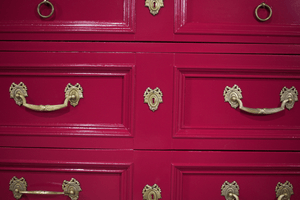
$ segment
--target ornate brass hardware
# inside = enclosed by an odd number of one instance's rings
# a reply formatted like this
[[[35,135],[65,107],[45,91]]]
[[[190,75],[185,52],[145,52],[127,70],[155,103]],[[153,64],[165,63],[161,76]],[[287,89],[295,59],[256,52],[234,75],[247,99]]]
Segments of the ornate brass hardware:
[[[293,108],[295,102],[298,101],[298,93],[295,87],[294,86],[289,89],[285,87],[281,90],[280,95],[280,100],[282,103],[280,107],[276,108],[252,108],[244,107],[242,102],[241,99],[243,98],[241,94],[241,89],[236,85],[235,85],[231,88],[227,86],[226,86],[223,94],[225,101],[230,103],[231,107],[235,108],[235,109],[239,106],[240,109],[246,112],[254,114],[271,114],[279,112],[284,110],[285,107],[289,110]]]
[[[9,90],[11,99],[12,97],[19,106],[23,105],[23,106],[36,111],[54,111],[68,106],[68,101],[70,101],[70,104],[75,107],[78,103],[81,98],[83,98],[83,93],[82,95],[83,90],[79,83],[78,83],[74,86],[69,83],[66,87],[65,90],[65,99],[63,104],[55,105],[37,105],[27,104],[26,101],[25,97],[29,96],[28,95],[27,92],[27,88],[25,84],[21,81],[18,85],[14,83],[13,82]]]
[[[161,195],[161,190],[156,183],[152,187],[148,185],[145,186],[142,192],[143,196],[143,200],[157,200],[162,198]]]
[[[231,183],[230,183],[227,181],[225,181],[222,186],[221,189],[221,196],[224,196],[226,200],[239,200],[239,196],[238,198],[239,192],[239,187],[235,180]]]
[[[146,0],[145,2],[145,6],[148,7],[149,7],[150,13],[153,15],[159,14],[158,13],[161,7],[165,7],[164,6],[163,0]]]
[[[271,18],[272,14],[272,10],[270,6],[264,3],[262,3],[256,7],[255,11],[255,15],[258,20],[263,22],[269,20]],[[267,7],[269,10],[269,16],[267,18],[263,19],[258,16],[258,10],[260,7],[264,7],[263,8]]]
[[[40,17],[44,18],[48,18],[52,16],[54,12],[54,7],[52,3],[47,0],[46,0],[42,1],[42,2],[38,4],[37,9],[37,11]],[[45,16],[40,13],[40,6],[43,4],[49,4],[51,7],[51,13],[49,15]]]
[[[23,177],[19,179],[14,176],[11,180],[9,190],[13,192],[13,194],[16,199],[20,199],[21,198],[23,194],[30,194],[49,195],[65,195],[70,197],[71,199],[72,200],[77,200],[79,196],[79,192],[82,191],[80,184],[77,180],[73,178],[69,181],[64,180],[62,186],[63,192],[43,191],[27,191],[27,183],[25,179]]]
[[[288,181],[284,182],[286,183],[280,183],[279,181],[275,189],[276,195],[276,196],[278,199],[279,200],[290,200],[291,195],[294,194],[293,189],[293,188],[292,184]]]
[[[162,97],[163,95],[160,89],[157,86],[153,91],[149,86],[144,93],[144,103],[148,103],[149,109],[150,107],[150,110],[154,111],[152,112],[156,111],[159,105],[159,103],[161,103],[163,102]]]

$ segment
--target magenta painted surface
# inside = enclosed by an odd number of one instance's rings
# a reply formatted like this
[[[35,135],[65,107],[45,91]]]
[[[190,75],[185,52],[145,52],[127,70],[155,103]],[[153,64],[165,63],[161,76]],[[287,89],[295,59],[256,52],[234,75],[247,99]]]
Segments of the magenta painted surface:
[[[80,1],[64,1],[50,0],[56,9],[54,15],[48,19],[42,19],[37,15],[36,8],[41,1],[35,0],[29,2],[7,1],[0,4],[0,92],[1,96],[0,119],[0,199],[13,200],[12,192],[8,190],[12,176],[23,177],[28,181],[28,190],[60,191],[63,180],[77,179],[82,189],[78,200],[104,199],[117,200],[141,200],[144,186],[156,184],[162,189],[162,200],[178,200],[203,199],[224,200],[220,188],[225,181],[237,181],[240,187],[240,200],[265,199],[276,200],[275,189],[277,182],[291,181],[294,188],[293,200],[300,200],[300,128],[299,123],[300,103],[296,102],[293,109],[267,116],[252,115],[233,108],[224,100],[223,93],[226,86],[238,85],[242,90],[244,106],[256,108],[280,107],[280,91],[284,86],[300,88],[299,76],[300,34],[299,2],[295,0],[289,2],[271,1],[265,2],[273,8],[273,16],[268,22],[260,22],[255,19],[254,10],[262,1],[240,1],[166,0],[158,15],[152,17],[143,0]],[[14,100],[9,98],[9,88],[12,83],[24,82],[28,89],[27,102],[33,104],[61,104],[64,100],[64,89],[68,83],[74,84],[79,83],[83,88],[83,98],[75,108],[71,106],[51,113],[33,111],[15,104]],[[154,113],[144,102],[144,92],[149,87],[153,89],[159,87],[163,94],[163,101]],[[66,196],[44,196],[24,195],[22,199],[48,199],[66,200]],[[265,17],[268,13],[261,8],[258,15]],[[42,6],[42,14],[50,11]]]
[[[39,17],[36,10],[37,6],[41,1],[35,0],[24,5],[20,4],[16,6],[14,3],[8,2],[3,3],[0,9],[0,40],[45,40],[50,41],[54,40],[83,41],[154,41],[217,42],[252,43],[295,44],[300,44],[299,34],[300,30],[299,11],[299,3],[295,0],[287,3],[278,1],[271,1],[265,2],[272,7],[273,13],[271,19],[265,22],[258,21],[255,16],[254,11],[257,6],[263,2],[259,1],[244,1],[240,2],[230,1],[212,1],[172,0],[164,2],[164,6],[156,16],[153,16],[145,5],[145,1],[125,0],[113,0],[108,4],[103,1],[90,0],[85,2],[74,2],[69,0],[61,2],[54,0],[50,1],[54,5],[55,9],[54,15],[46,20]],[[269,13],[264,9],[259,9],[259,15],[262,19]],[[47,12],[42,9],[42,13]]]

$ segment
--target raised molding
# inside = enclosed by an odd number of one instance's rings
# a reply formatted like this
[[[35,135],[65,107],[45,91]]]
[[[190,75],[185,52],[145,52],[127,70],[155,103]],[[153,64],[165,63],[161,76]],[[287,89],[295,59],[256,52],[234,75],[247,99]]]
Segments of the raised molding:
[[[43,76],[72,77],[76,76],[85,77],[91,76],[96,77],[122,77],[123,80],[122,123],[118,124],[114,123],[100,123],[90,124],[66,123],[46,124],[38,123],[33,125],[25,124],[19,124],[15,121],[8,124],[0,124],[0,135],[13,136],[13,135],[28,136],[73,136],[96,137],[94,136],[103,137],[133,137],[133,114],[134,72],[135,66],[128,64],[124,65],[116,64],[117,65],[109,64],[79,64],[75,65],[71,64],[64,64],[59,66],[55,65],[39,66],[27,66],[25,64],[21,66],[10,65],[0,66],[0,76],[22,76],[39,77]]]
[[[171,176],[172,189],[171,200],[184,200],[183,195],[183,177],[186,175],[195,175],[193,176],[202,175],[221,175],[219,176],[228,175],[247,175],[251,176],[258,175],[264,176],[273,175],[277,176],[278,175],[290,175],[295,176],[299,175],[300,169],[300,165],[285,165],[271,164],[273,165],[267,164],[265,165],[237,164],[232,165],[228,164],[204,164],[202,165],[196,164],[176,163],[172,163],[172,178]],[[220,182],[220,189],[221,187],[223,182]]]
[[[12,20],[0,21],[0,32],[18,32],[37,33],[41,32],[45,33],[72,32],[98,33],[135,33],[135,0],[124,0],[123,5],[123,21],[102,21],[98,20],[88,21],[80,20],[82,21],[64,21],[60,20],[50,21],[45,21],[41,22],[38,18],[34,20]],[[98,10],[101,12],[101,9]]]
[[[196,34],[205,35],[236,35],[259,36],[257,35],[266,36],[298,36],[300,31],[300,27],[294,24],[288,25],[285,24],[281,25],[272,25],[268,24],[267,26],[252,25],[242,24],[232,24],[228,23],[224,24],[202,23],[192,22],[188,22],[188,15],[189,15],[187,7],[189,0],[174,0],[175,7],[174,10],[174,30],[175,34],[193,34],[198,35]]]
[[[246,69],[228,68],[224,69],[220,68],[203,68],[192,66],[175,66],[174,69],[175,73],[174,76],[174,91],[173,134],[173,138],[189,139],[193,138],[204,139],[277,139],[288,139],[292,140],[300,138],[300,126],[276,126],[256,127],[255,125],[247,127],[245,126],[218,127],[212,126],[212,127],[202,124],[201,126],[193,127],[192,126],[186,127],[184,124],[184,105],[185,83],[186,78],[192,77],[195,78],[212,78],[212,80],[216,78],[246,78],[269,79],[267,78],[276,79],[299,79],[300,71],[295,69],[291,70],[285,69],[249,69],[251,68]]]
[[[66,162],[58,161],[60,162],[50,161],[40,161],[38,160],[34,162],[21,160],[10,160],[8,161],[0,161],[0,172],[8,172],[10,173],[15,172],[20,173],[24,173],[23,177],[26,179],[26,173],[30,172],[27,177],[34,177],[36,172],[36,176],[40,176],[40,173],[61,173],[63,178],[63,174],[64,172],[67,177],[69,173],[78,173],[81,177],[83,173],[92,174],[96,178],[97,174],[120,175],[120,199],[123,200],[132,199],[132,186],[133,170],[132,163],[106,163],[90,162],[86,163],[82,162]],[[81,188],[96,187],[100,187],[98,186],[88,185],[84,184],[87,180],[86,178],[82,180],[76,177],[73,178],[77,179],[81,184]],[[100,182],[100,186],[104,187],[106,183]],[[58,181],[63,182],[63,179]],[[9,183],[6,184],[9,185]]]

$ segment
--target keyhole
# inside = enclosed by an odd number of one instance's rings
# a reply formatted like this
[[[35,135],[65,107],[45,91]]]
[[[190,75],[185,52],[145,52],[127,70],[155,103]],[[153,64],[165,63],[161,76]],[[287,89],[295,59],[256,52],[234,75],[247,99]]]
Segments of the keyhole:
[[[151,199],[154,200],[154,196],[155,195],[151,194]],[[155,4],[154,3],[154,5],[155,5]]]
[[[152,102],[154,106],[155,103],[155,98],[152,98]]]
[[[156,2],[153,2],[153,6],[155,9],[156,5]]]

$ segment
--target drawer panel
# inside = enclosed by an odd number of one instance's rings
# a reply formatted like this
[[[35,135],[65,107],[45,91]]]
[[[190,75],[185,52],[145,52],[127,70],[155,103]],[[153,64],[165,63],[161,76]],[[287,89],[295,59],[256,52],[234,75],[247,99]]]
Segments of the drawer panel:
[[[213,34],[217,35],[221,34],[232,35],[244,35],[251,36],[255,35],[266,36],[297,36],[300,30],[299,28],[300,20],[298,11],[299,9],[299,5],[296,1],[288,2],[269,1],[265,3],[271,7],[272,15],[269,20],[263,22],[257,19],[255,13],[256,7],[264,2],[259,0],[238,2],[234,1],[204,1],[182,0],[175,0],[175,32],[178,34]],[[261,7],[257,12],[258,15],[262,20],[268,17],[270,13],[269,9]]]
[[[225,139],[222,145],[216,143],[217,148],[236,148],[233,146],[240,144],[242,148],[248,148],[252,141],[253,149],[261,148],[282,149],[295,149],[299,136],[300,131],[298,122],[299,108],[298,102],[295,102],[294,107],[290,110],[285,110],[274,114],[268,115],[251,114],[243,111],[238,108],[234,109],[229,103],[225,101],[223,94],[226,86],[232,87],[236,84],[241,89],[243,98],[241,99],[245,107],[256,108],[276,108],[281,106],[280,97],[281,90],[285,87],[290,88],[294,85],[295,89],[300,88],[298,61],[299,57],[287,56],[217,55],[178,55],[175,68],[175,93],[173,138],[187,139],[189,138],[205,140],[208,139]],[[263,143],[266,140],[274,140],[274,144],[260,147],[259,143],[253,142],[259,140]],[[285,140],[280,146],[275,145],[277,139]],[[203,147],[195,142],[196,146],[193,148],[207,148],[205,143]],[[237,139],[234,145],[227,143],[231,139]],[[188,148],[192,148],[192,144],[188,144]]]
[[[21,151],[32,155],[30,156],[23,156],[22,160],[17,154],[22,152],[18,149],[1,150],[1,154],[5,153],[11,158],[7,159],[1,158],[0,165],[0,173],[2,180],[0,184],[1,188],[1,197],[8,200],[14,200],[12,191],[7,190],[10,185],[10,181],[15,175],[19,180],[22,176],[27,183],[27,191],[48,191],[63,192],[62,187],[64,180],[69,181],[73,178],[77,180],[82,191],[79,192],[79,199],[91,199],[100,198],[124,200],[132,198],[132,179],[133,175],[132,158],[132,152],[126,151],[97,151],[55,150],[42,150],[38,153],[32,149],[24,149]],[[64,195],[43,195],[23,194],[22,199],[70,199]],[[39,155],[45,155],[46,152],[48,159],[40,159]],[[114,160],[108,157],[110,156],[114,157]],[[57,159],[53,158],[58,155]]]
[[[0,134],[4,136],[26,136],[55,137],[56,139],[64,137],[83,137],[90,140],[103,137],[117,138],[132,138],[133,134],[132,121],[134,69],[134,62],[129,62],[134,56],[126,55],[96,54],[77,54],[67,53],[63,54],[55,53],[44,53],[26,54],[27,58],[21,63],[9,60],[10,56],[16,59],[22,59],[25,54],[7,54],[3,53],[2,57],[8,56],[1,65],[1,85],[3,85],[3,94],[7,94],[2,103],[1,113],[5,113],[2,117],[0,124],[1,128]],[[37,105],[53,105],[62,104],[65,99],[65,87],[70,83],[73,85],[79,83],[83,90],[83,97],[78,103],[76,107],[71,106],[69,102],[67,107],[62,109],[50,112],[41,112],[32,110],[16,104],[14,99],[10,99],[7,91],[13,82],[18,84],[22,82],[26,85],[28,97],[26,97],[27,103]],[[111,146],[107,143],[108,147],[119,148],[118,144]],[[37,57],[41,60],[38,61],[30,61]],[[88,60],[92,62],[87,63]]]
[[[6,2],[0,9],[1,17],[0,28],[1,32],[30,32],[34,33],[39,32],[65,32],[63,33],[77,31],[75,32],[99,33],[104,32],[108,33],[115,32],[125,32],[129,33],[134,32],[135,22],[134,16],[135,16],[135,0],[114,0],[109,3],[102,1],[93,1],[93,0],[86,2],[76,1],[76,2],[68,0],[63,2],[55,0],[50,1],[54,8],[53,15],[48,18],[44,18],[40,17],[37,11],[37,7],[43,1],[35,0],[27,3],[24,3],[20,1],[14,2]],[[40,7],[40,13],[44,16],[48,16],[51,12],[51,6],[48,4],[42,4]]]
[[[255,199],[276,199],[275,188],[279,182],[284,183],[288,181],[292,184],[294,193],[290,200],[299,198],[300,193],[299,174],[300,167],[299,162],[299,153],[283,152],[220,152],[216,151],[212,152],[208,151],[204,152],[188,151],[137,151],[135,154],[135,159],[144,159],[144,162],[137,162],[135,166],[135,170],[141,172],[147,168],[147,171],[141,179],[135,179],[134,184],[134,189],[143,187],[147,184],[151,186],[157,184],[161,190],[161,195],[163,199],[181,200],[185,199],[189,200],[198,198],[205,199],[225,200],[224,196],[221,196],[221,187],[226,180],[231,184],[234,180],[239,186],[239,197],[246,200]],[[139,199],[141,194],[134,192],[134,199]],[[150,164],[155,162],[155,166]]]

